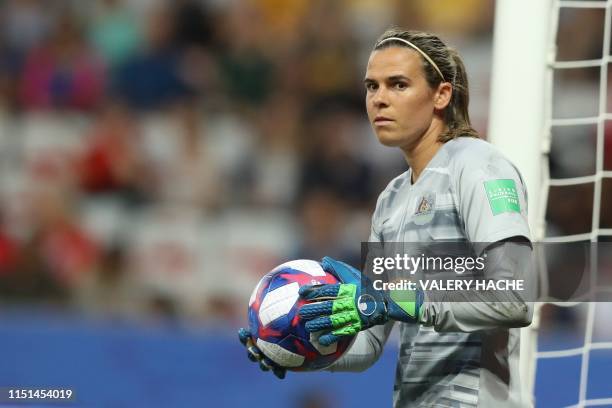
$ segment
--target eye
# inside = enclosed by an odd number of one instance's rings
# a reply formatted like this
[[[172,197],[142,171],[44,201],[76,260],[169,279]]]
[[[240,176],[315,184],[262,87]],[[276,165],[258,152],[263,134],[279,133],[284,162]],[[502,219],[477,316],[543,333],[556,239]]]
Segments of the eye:
[[[378,84],[377,84],[373,82],[369,82],[365,84],[365,87],[367,91],[371,91],[371,92],[376,90],[377,88],[378,90]]]
[[[406,82],[400,82],[402,81],[394,83],[393,87],[398,90],[403,90],[407,89],[408,85]]]

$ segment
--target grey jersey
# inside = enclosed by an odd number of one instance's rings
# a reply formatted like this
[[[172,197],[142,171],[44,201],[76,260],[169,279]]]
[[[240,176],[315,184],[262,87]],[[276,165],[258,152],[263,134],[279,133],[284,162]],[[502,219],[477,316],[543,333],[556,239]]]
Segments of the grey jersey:
[[[515,303],[504,304],[435,302],[425,300],[420,325],[400,323],[400,347],[394,390],[394,407],[476,407],[520,407],[528,405],[521,391],[519,377],[519,332],[520,320],[525,318],[524,310]],[[515,236],[530,238],[527,217],[526,193],[523,181],[515,167],[487,142],[473,138],[458,138],[443,145],[423,171],[416,183],[412,184],[410,170],[391,181],[379,197],[373,218],[370,242],[425,242],[460,240],[491,243]],[[393,325],[389,323],[360,333],[352,347],[330,370],[335,371],[355,371],[365,369],[377,359]]]

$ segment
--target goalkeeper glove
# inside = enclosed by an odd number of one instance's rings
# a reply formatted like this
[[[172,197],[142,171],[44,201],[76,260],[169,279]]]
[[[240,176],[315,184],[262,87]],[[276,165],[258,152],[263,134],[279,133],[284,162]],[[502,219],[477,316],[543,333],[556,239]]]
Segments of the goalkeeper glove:
[[[254,362],[259,362],[259,366],[261,370],[266,371],[272,370],[273,374],[280,379],[284,379],[286,374],[286,370],[275,363],[264,355],[261,350],[257,347],[253,341],[251,333],[248,329],[240,328],[238,332],[240,342],[244,345],[247,350],[247,355],[250,360]]]
[[[402,290],[386,292],[374,289],[369,279],[361,274],[358,270],[347,264],[328,257],[324,257],[321,263],[323,269],[337,277],[342,284],[308,285],[300,288],[299,293],[302,298],[311,302],[301,307],[299,311],[300,317],[307,321],[305,327],[308,332],[327,331],[329,332],[319,337],[319,343],[326,346],[338,341],[342,337],[356,335],[359,331],[364,330],[376,325],[384,324],[389,320],[394,320],[411,323],[418,323],[420,316],[420,311],[423,300],[423,292],[419,290]]]

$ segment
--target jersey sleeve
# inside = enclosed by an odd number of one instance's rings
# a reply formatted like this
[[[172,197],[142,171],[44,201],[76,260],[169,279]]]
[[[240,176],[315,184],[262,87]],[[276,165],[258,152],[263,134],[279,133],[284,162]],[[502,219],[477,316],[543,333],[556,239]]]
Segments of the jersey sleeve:
[[[442,292],[431,297],[426,293],[420,320],[424,326],[433,326],[437,332],[470,332],[502,328],[524,327],[531,323],[533,312],[533,300],[537,291],[537,278],[533,262],[531,244],[524,242],[502,242],[490,247],[487,251],[488,259],[485,274],[487,278],[495,280],[506,280],[519,279],[524,280],[524,286],[526,290],[521,293],[509,290],[484,292],[476,291],[454,291]]]
[[[353,343],[347,352],[337,361],[325,370],[335,372],[360,372],[365,370],[374,364],[379,358],[382,353],[385,344],[393,328],[394,321],[390,321],[384,325],[374,326],[358,333]]]
[[[534,289],[536,284],[531,259],[531,243],[498,242],[517,236],[530,240],[527,213],[527,192],[519,172],[510,162],[494,149],[477,147],[471,151],[462,153],[457,159],[451,173],[454,178],[452,185],[457,198],[457,205],[467,238],[480,253],[486,249],[488,257],[486,278],[495,280],[523,278],[527,288]],[[486,293],[454,291],[445,293],[439,298],[426,298],[422,308],[421,323],[427,326],[433,326],[438,332],[469,332],[499,328],[523,327],[530,324],[533,306],[527,299],[534,298],[509,291]]]
[[[458,207],[466,234],[470,242],[479,243],[492,243],[515,236],[521,236],[530,240],[530,234],[527,215],[527,192],[523,181],[517,169],[505,158],[494,150],[481,154],[463,155],[456,164],[454,186],[458,200]]]

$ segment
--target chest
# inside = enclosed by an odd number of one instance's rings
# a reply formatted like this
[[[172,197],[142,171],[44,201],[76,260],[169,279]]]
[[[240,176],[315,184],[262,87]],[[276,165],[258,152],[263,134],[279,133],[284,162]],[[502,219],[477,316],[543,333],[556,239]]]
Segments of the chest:
[[[460,215],[457,197],[448,183],[434,186],[404,186],[390,196],[383,213],[380,229],[384,242],[420,242],[462,240],[466,238],[463,221]]]

